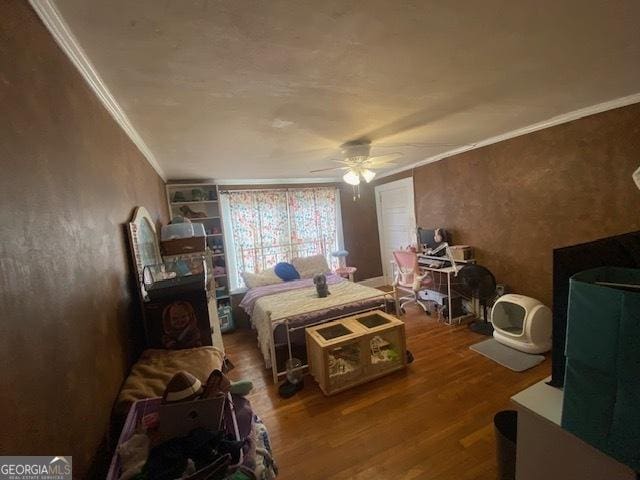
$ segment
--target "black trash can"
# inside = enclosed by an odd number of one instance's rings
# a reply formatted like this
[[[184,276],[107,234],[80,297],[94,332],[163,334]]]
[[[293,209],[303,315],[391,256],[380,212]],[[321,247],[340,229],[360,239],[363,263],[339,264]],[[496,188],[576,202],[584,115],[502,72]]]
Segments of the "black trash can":
[[[496,450],[498,469],[498,480],[515,480],[516,453],[517,433],[517,412],[514,410],[505,410],[497,413],[494,417],[494,426],[496,441]]]

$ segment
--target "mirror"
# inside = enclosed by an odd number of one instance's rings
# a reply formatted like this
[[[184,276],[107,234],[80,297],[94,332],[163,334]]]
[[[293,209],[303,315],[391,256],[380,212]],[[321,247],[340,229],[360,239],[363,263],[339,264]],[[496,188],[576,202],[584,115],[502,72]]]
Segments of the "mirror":
[[[147,296],[144,286],[143,277],[144,266],[154,265],[162,263],[162,259],[156,234],[154,223],[148,211],[143,207],[137,207],[134,212],[132,220],[128,225],[129,239],[132,251],[134,261],[135,271],[142,299],[145,300]]]

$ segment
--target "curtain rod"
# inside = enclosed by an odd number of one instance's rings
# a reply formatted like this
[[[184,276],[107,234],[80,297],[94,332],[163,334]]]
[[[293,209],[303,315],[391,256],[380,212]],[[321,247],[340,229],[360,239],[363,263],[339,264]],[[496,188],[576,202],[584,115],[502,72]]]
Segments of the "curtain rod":
[[[264,191],[276,192],[280,191],[282,192],[296,190],[310,190],[328,188],[333,188],[337,189],[339,187],[335,184],[331,184],[314,187],[298,187],[276,188],[244,188],[236,189],[230,188],[221,190],[219,186],[218,192],[221,194],[228,194],[234,192],[266,192]]]

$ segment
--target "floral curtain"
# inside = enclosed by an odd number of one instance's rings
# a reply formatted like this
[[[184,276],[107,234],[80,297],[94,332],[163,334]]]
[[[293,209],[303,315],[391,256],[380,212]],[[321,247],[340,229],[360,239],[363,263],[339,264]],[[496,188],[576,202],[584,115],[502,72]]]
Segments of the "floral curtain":
[[[243,285],[240,274],[246,271],[258,272],[271,267],[280,261],[289,261],[294,257],[315,255],[321,253],[325,255],[330,265],[337,266],[337,262],[330,254],[338,248],[338,198],[337,189],[324,187],[282,190],[229,191],[229,216],[233,238],[234,251],[229,253],[235,264],[238,275],[235,283],[239,286]]]

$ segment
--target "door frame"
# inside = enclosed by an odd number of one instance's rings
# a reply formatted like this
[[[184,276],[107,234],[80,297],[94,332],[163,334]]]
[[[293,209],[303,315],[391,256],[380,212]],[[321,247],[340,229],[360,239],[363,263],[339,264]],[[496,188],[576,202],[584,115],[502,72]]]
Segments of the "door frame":
[[[381,209],[381,193],[388,190],[392,190],[399,187],[408,187],[410,192],[411,200],[409,207],[410,211],[410,220],[415,231],[416,226],[415,205],[415,197],[413,175],[402,179],[382,184],[375,186],[375,195],[376,211],[378,226],[380,252],[380,256],[382,265],[382,273],[385,280],[389,285],[393,283],[392,273],[390,270],[390,265],[385,265],[384,252],[385,250]]]

